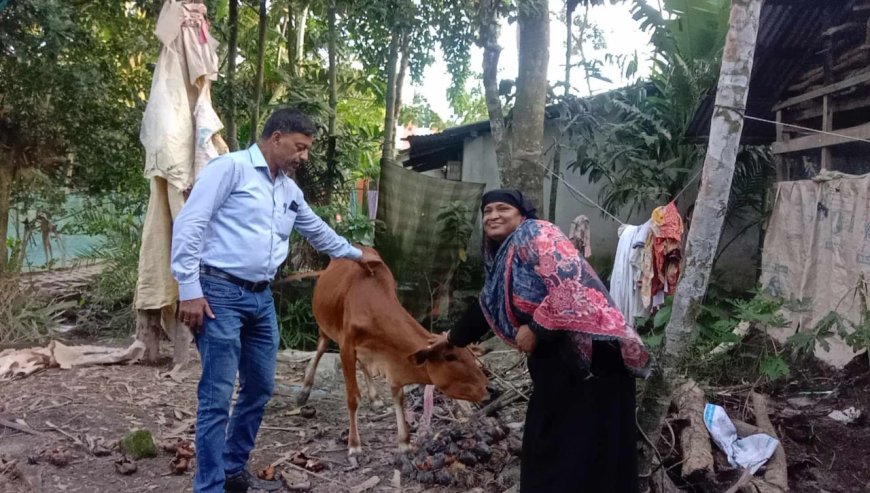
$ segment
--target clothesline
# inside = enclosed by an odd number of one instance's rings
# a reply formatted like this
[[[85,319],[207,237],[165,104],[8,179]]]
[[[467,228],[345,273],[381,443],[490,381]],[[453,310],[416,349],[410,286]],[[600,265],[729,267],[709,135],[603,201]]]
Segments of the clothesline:
[[[542,167],[552,177],[554,177],[559,180],[573,193],[582,197],[605,214],[621,225],[626,225],[616,217],[594,201],[578,190],[559,175],[554,173],[551,169],[536,161],[538,165]]]
[[[746,119],[797,129],[812,133],[837,137],[858,142],[870,143],[870,140],[830,131],[826,131],[777,121],[763,118],[746,115],[742,110],[733,107],[721,105],[713,105],[716,107],[732,111],[736,113],[743,118]]]

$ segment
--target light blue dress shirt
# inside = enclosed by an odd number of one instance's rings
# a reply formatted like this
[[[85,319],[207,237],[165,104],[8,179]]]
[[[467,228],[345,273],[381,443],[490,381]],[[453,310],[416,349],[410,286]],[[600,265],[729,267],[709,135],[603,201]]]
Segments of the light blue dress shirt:
[[[296,183],[282,172],[273,180],[264,156],[256,144],[247,149],[227,154],[214,159],[201,171],[187,201],[174,222],[171,257],[171,270],[179,285],[179,294],[182,301],[203,297],[199,279],[200,265],[206,265],[220,269],[231,275],[250,282],[271,281],[275,277],[278,267],[288,256],[290,235],[293,227],[318,250],[333,257],[343,257],[355,260],[361,258],[362,252],[340,236],[312,211]]]

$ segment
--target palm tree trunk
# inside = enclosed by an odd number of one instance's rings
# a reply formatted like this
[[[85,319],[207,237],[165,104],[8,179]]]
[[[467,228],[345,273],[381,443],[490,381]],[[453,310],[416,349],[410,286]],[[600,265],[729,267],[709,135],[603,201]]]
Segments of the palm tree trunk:
[[[287,7],[287,24],[286,37],[288,64],[288,70],[291,76],[293,77],[297,76],[297,68],[298,62],[295,57],[296,53],[295,44],[295,27],[294,20],[295,20],[293,0],[288,0]]]
[[[229,0],[229,32],[227,62],[227,85],[229,92],[229,102],[227,110],[227,120],[226,124],[227,144],[231,152],[239,149],[236,119],[236,90],[235,83],[236,63],[238,44],[238,0]]]
[[[550,222],[556,222],[556,212],[558,201],[558,194],[561,158],[561,143],[564,133],[560,131],[559,140],[555,145],[553,161],[550,178],[549,217]],[[570,81],[571,61],[573,38],[572,26],[573,10],[576,6],[576,2],[566,1],[566,33],[565,72],[563,83],[564,85],[564,96],[567,98],[570,94]]]
[[[337,168],[336,143],[337,80],[337,54],[336,39],[337,35],[336,24],[336,0],[331,0],[329,4],[328,15],[328,101],[329,106],[328,131],[328,138],[326,155],[327,179],[331,182],[326,185],[325,190],[326,195],[325,202],[330,204],[333,185],[331,181]]]
[[[394,27],[391,38],[387,61],[387,83],[385,100],[386,104],[383,151],[381,161],[381,166],[383,167],[390,164],[394,158],[395,152],[395,100],[396,96],[397,68],[399,53],[399,46],[401,39],[401,32],[398,27]]]
[[[249,143],[252,144],[256,141],[258,137],[259,113],[262,96],[264,75],[265,51],[265,42],[267,30],[267,18],[268,16],[266,0],[260,0],[259,5],[258,44],[258,48],[256,72],[254,98],[252,106]]]
[[[11,192],[13,172],[11,163],[0,162],[0,250],[0,277],[4,274],[8,267],[8,260],[7,244],[9,221],[9,217],[11,209]]]
[[[410,58],[410,41],[411,36],[410,29],[406,29],[403,33],[401,47],[401,60],[397,77],[396,86],[396,92],[394,100],[394,117],[397,122],[399,119],[402,103],[402,95],[404,83],[409,66]]]
[[[295,69],[297,75],[301,74],[301,62],[304,58],[304,40],[306,29],[309,10],[309,6],[306,2],[296,13],[296,17],[294,22],[295,28],[295,43],[294,47],[295,51],[294,57]]]
[[[722,213],[727,207],[743,126],[741,115],[745,109],[755,49],[762,0],[732,0],[730,26],[724,49],[719,82],[710,132],[709,142],[698,195],[687,240],[685,269],[677,287],[670,321],[665,329],[663,349],[659,363],[662,371],[655,373],[648,382],[643,395],[639,424],[647,436],[656,441],[672,397],[674,381],[694,335],[695,321],[708,286],[714,258],[720,239],[724,217]],[[646,444],[641,459],[641,474],[649,473],[654,451]]]

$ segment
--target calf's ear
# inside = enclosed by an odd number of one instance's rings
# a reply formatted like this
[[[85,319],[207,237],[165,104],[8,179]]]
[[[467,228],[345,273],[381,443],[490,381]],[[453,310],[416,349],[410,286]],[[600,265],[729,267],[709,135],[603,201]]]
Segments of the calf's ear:
[[[424,348],[408,356],[407,358],[409,362],[415,365],[421,365],[431,358],[433,352],[428,348]]]

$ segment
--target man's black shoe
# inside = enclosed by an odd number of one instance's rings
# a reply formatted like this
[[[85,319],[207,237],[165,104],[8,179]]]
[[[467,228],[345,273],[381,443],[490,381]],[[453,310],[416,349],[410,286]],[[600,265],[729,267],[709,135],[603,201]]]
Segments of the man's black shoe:
[[[246,470],[232,476],[226,476],[224,491],[228,493],[246,493],[251,488],[271,492],[280,490],[282,487],[281,482],[277,480],[262,480],[252,475]]]

